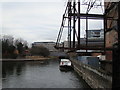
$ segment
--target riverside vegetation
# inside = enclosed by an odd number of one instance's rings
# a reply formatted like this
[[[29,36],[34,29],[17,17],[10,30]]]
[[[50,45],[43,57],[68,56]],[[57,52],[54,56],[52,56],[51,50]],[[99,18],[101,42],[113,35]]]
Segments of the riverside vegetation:
[[[2,36],[2,38],[0,40],[1,45],[0,43],[1,46],[2,44],[1,48],[2,46],[2,58],[5,59],[11,59],[22,58],[26,58],[26,56],[37,56],[48,57],[50,53],[48,49],[43,46],[35,47],[33,47],[29,48],[28,45],[27,41],[23,40],[22,38],[16,39],[12,36],[8,35],[6,35]]]

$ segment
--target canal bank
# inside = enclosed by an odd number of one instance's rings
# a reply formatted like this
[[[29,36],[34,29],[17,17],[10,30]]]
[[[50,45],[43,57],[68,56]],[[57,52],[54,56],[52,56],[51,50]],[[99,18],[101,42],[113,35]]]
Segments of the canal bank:
[[[51,58],[43,58],[39,59],[0,59],[0,61],[4,62],[5,60],[6,62],[9,61],[7,62],[14,61],[14,62],[17,61],[15,62],[19,61],[17,62],[22,61],[40,61],[49,60]]]
[[[0,59],[0,61],[4,61],[2,62],[7,61],[42,61],[46,60],[53,59],[52,57],[36,57],[30,56],[28,57],[23,58],[11,59]]]
[[[73,65],[74,70],[79,74],[79,76],[83,78],[90,87],[94,89],[96,88],[99,89],[97,88],[111,89],[112,87],[112,76],[106,73],[106,72],[99,69],[93,67],[89,65],[81,63],[80,61],[71,59],[71,61]]]

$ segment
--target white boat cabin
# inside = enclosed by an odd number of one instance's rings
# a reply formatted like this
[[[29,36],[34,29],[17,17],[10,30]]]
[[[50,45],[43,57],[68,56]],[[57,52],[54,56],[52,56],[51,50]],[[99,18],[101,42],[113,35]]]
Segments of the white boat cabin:
[[[71,61],[68,59],[61,59],[60,64],[60,66],[71,66]]]

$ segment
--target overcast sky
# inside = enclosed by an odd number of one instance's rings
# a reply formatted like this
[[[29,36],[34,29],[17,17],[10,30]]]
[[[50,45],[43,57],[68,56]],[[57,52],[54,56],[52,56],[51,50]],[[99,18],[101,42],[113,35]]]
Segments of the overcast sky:
[[[28,41],[28,43],[43,41],[56,41],[57,36],[58,34],[62,19],[62,16],[65,10],[66,4],[66,0],[59,0],[59,2],[56,2],[53,0],[53,2],[38,2],[35,0],[37,2],[34,2],[31,0],[31,2],[23,2],[23,0],[19,1],[20,0],[16,0],[20,2],[15,2],[15,0],[12,1],[14,2],[9,2],[6,0],[5,1],[7,2],[1,2],[0,5],[0,11],[1,9],[0,15],[2,15],[2,34],[5,35],[11,35],[15,37],[16,38],[23,38],[23,39]],[[97,29],[102,27],[102,22],[100,21],[90,21],[91,25],[90,24],[89,29]],[[65,40],[66,40],[67,36],[67,29],[64,34],[62,39]],[[83,20],[83,23],[81,27],[83,29],[85,29],[84,24],[85,23]],[[82,36],[84,36],[83,33]]]

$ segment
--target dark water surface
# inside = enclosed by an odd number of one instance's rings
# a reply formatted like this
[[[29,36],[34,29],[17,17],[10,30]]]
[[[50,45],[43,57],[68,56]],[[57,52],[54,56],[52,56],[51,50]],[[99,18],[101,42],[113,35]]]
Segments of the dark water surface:
[[[37,61],[15,62],[4,62],[2,63],[3,67],[2,74],[2,87],[5,88],[89,88],[89,86],[77,75],[75,71],[63,72],[62,73],[59,69],[59,61],[57,60],[48,60],[44,62],[42,61]]]

